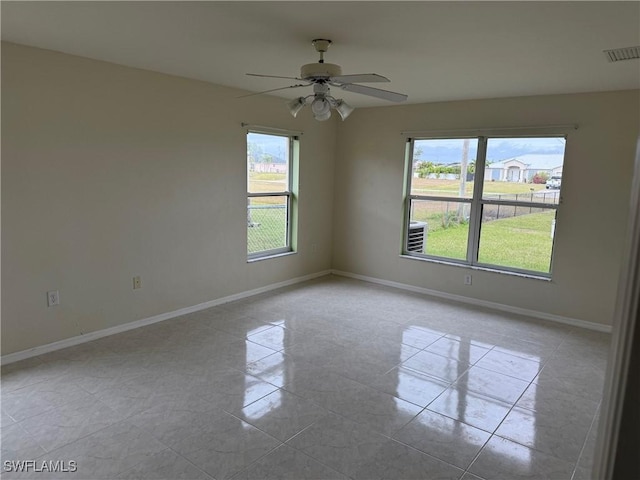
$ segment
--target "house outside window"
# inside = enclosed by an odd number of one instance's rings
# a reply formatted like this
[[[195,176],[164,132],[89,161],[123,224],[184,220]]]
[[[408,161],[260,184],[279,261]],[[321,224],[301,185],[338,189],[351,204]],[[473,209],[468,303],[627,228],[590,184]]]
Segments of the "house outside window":
[[[247,134],[247,252],[249,261],[285,254],[293,251],[293,245],[295,201],[294,189],[295,181],[295,168],[298,151],[298,136],[250,130]]]
[[[525,154],[486,165],[485,179],[493,181],[503,181],[531,183],[536,174],[543,174],[547,179],[556,176],[561,177],[564,159],[564,155],[559,153],[543,153],[541,154]]]
[[[417,137],[408,139],[405,199],[405,220],[403,254],[412,257],[547,278],[551,276],[557,213],[561,201],[560,192],[566,140],[566,135],[518,136]]]

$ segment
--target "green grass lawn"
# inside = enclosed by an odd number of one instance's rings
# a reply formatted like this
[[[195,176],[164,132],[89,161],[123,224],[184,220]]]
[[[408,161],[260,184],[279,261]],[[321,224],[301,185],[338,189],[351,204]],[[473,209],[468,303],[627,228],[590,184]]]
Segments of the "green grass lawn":
[[[248,254],[280,248],[286,246],[286,208],[268,209],[253,208],[251,211],[251,219],[256,225],[247,229]]]
[[[279,196],[275,197],[253,197],[250,204],[255,208],[251,208],[251,220],[255,226],[247,228],[247,245],[249,254],[286,247],[286,197]],[[249,177],[250,191],[255,193],[262,192],[285,191],[287,187],[285,174],[273,173],[262,173],[250,172]]]
[[[478,262],[545,273],[549,272],[552,245],[550,234],[551,223],[554,218],[554,210],[549,212],[535,213],[485,222],[482,226]],[[464,260],[466,256],[468,232],[468,223],[453,224],[444,229],[443,212],[436,210],[431,210],[426,206],[414,210],[413,220],[420,220],[428,222],[427,254],[449,258]],[[253,253],[280,248],[286,246],[286,210],[282,208],[253,208],[251,212],[251,220],[257,225],[247,229],[248,253]],[[281,202],[281,197],[268,199],[254,200],[252,205],[261,206],[274,206],[273,202]],[[455,207],[450,211],[455,214]]]
[[[249,172],[249,191],[256,193],[264,192],[283,191],[287,190],[287,179],[285,174],[273,173],[263,173]]]
[[[530,214],[487,222],[482,224],[478,262],[545,273],[549,273],[552,246],[551,225],[554,215],[552,211],[548,212]],[[468,224],[454,226],[444,229],[429,231],[427,238],[427,254],[458,259],[465,259],[468,233]]]
[[[412,178],[412,183],[411,194],[418,195],[459,196],[460,180],[424,179]],[[535,191],[545,190],[545,184],[535,184],[516,182],[507,182],[501,181],[497,182],[485,181],[483,188],[484,194],[530,194],[532,189]],[[469,180],[466,184],[466,194],[471,197],[473,189],[473,182]]]
[[[268,173],[250,172],[249,175],[250,180],[254,180],[259,181],[263,180],[266,181],[278,181],[282,182],[286,181],[286,174],[282,173]]]

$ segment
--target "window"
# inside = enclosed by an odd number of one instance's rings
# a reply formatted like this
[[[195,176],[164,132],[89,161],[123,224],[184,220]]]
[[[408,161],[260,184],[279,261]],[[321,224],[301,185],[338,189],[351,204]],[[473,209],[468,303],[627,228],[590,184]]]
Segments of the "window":
[[[272,256],[292,251],[292,212],[294,204],[293,186],[294,182],[294,158],[297,154],[298,141],[296,136],[249,131],[247,135],[247,251],[249,260]]]
[[[421,138],[409,139],[407,153],[406,221],[403,253],[407,255],[508,271],[550,276],[557,210],[559,205],[566,137],[562,135],[528,137],[509,137]]]

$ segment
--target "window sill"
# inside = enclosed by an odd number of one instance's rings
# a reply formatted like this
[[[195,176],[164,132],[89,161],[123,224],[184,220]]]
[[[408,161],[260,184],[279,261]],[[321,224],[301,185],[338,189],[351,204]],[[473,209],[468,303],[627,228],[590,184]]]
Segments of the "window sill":
[[[288,251],[284,252],[280,252],[271,254],[268,254],[261,256],[252,257],[247,259],[247,263],[252,263],[264,260],[272,259],[282,257],[293,255],[297,253],[298,252],[292,251]]]
[[[471,265],[461,262],[449,261],[442,259],[431,258],[414,255],[401,254],[400,257],[405,259],[416,260],[431,263],[463,268],[476,271],[482,271],[499,274],[512,276],[529,279],[549,282],[553,281],[550,276],[538,275],[534,273],[529,273],[507,270],[485,266]]]

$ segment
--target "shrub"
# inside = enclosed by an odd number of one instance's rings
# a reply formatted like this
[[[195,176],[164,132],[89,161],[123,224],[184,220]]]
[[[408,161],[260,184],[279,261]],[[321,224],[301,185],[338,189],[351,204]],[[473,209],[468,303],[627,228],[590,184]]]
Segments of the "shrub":
[[[542,184],[546,183],[549,178],[549,177],[548,173],[544,172],[537,172],[532,178],[531,183],[536,184]]]
[[[456,226],[463,225],[468,223],[468,219],[463,216],[461,217],[458,212],[454,211],[451,211],[436,215],[436,218],[439,218],[442,229],[447,229]]]

